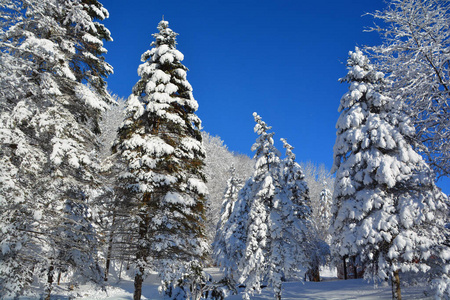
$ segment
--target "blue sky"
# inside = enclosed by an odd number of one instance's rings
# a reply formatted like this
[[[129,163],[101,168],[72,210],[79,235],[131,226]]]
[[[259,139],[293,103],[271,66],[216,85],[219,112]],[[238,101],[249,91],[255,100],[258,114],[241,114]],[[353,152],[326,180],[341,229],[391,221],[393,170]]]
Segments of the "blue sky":
[[[185,56],[184,65],[189,68],[187,78],[193,87],[194,96],[199,104],[198,116],[202,119],[204,130],[211,134],[220,136],[229,149],[252,156],[251,147],[256,138],[252,113],[256,111],[266,123],[273,127],[277,147],[284,154],[279,138],[286,138],[293,147],[298,161],[310,161],[331,168],[335,138],[335,124],[339,115],[337,110],[341,96],[347,91],[349,85],[339,83],[338,79],[345,76],[348,52],[358,46],[380,44],[377,33],[363,32],[376,20],[363,14],[384,9],[385,3],[381,0],[329,0],[315,1],[289,0],[191,1],[167,0],[163,1],[109,0],[103,2],[111,17],[104,22],[112,34],[114,41],[106,43],[108,62],[113,65],[115,72],[108,80],[110,90],[121,97],[127,98],[138,79],[137,72],[141,54],[149,49],[158,23],[163,15],[172,30],[179,33],[177,47]],[[445,192],[450,193],[450,186],[441,182],[441,186]]]

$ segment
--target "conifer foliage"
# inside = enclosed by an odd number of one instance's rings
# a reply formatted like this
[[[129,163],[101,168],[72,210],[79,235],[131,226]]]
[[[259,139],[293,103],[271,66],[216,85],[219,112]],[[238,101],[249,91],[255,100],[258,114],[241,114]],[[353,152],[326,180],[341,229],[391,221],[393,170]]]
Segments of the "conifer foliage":
[[[66,271],[80,282],[84,280],[100,281],[101,275],[96,256],[96,232],[90,224],[89,208],[90,190],[98,184],[94,177],[98,162],[95,152],[99,147],[96,137],[100,113],[112,102],[106,90],[105,77],[112,72],[111,66],[104,61],[103,41],[111,40],[108,30],[98,22],[108,17],[108,11],[96,0],[39,0],[7,1],[1,0],[2,27],[0,31],[1,58],[0,63],[0,163],[1,167],[0,194],[0,286],[0,297],[13,297],[27,291],[26,287],[34,280],[47,281],[47,298],[49,298],[55,273]]]
[[[225,202],[221,217],[218,226],[216,233],[215,241],[213,245],[214,249],[214,256],[216,263],[220,266],[224,273],[225,278],[233,282],[238,281],[241,273],[241,261],[244,255],[246,245],[247,233],[246,228],[248,217],[249,207],[249,203],[251,203],[253,179],[249,178],[239,192],[237,198],[234,202],[231,207]],[[228,207],[232,208],[231,212],[228,211]],[[221,225],[224,220],[225,224]]]
[[[283,146],[286,150],[286,156],[281,165],[280,175],[282,176],[281,185],[282,189],[282,193],[290,202],[282,203],[286,207],[291,206],[293,214],[286,215],[286,211],[284,212],[286,221],[286,227],[299,226],[290,233],[291,235],[286,241],[289,246],[288,240],[296,240],[302,244],[296,251],[302,255],[298,257],[299,261],[295,261],[307,270],[307,274],[310,281],[320,281],[320,275],[319,271],[320,265],[325,264],[326,259],[329,254],[329,246],[322,240],[321,240],[312,220],[312,212],[309,191],[302,168],[295,160],[295,154],[292,152],[293,148],[285,139],[281,139]],[[289,221],[293,216],[299,220],[293,221]],[[292,228],[284,231],[286,235]],[[294,264],[291,269],[296,267]]]
[[[223,198],[222,208],[219,220],[217,224],[217,228],[215,238],[213,244],[213,251],[215,260],[219,266],[229,266],[232,255],[229,250],[231,245],[227,245],[227,243],[232,241],[227,241],[227,235],[230,229],[228,227],[230,217],[234,210],[235,204],[237,200],[239,192],[243,185],[242,180],[237,176],[235,168],[233,164],[230,168],[230,177],[227,182],[227,186]],[[225,268],[225,272],[232,271],[232,268]],[[227,273],[224,277],[233,277]]]
[[[144,62],[137,68],[140,79],[133,88],[133,93],[127,101],[127,115],[119,131],[119,138],[115,146],[127,165],[127,170],[121,177],[121,185],[131,193],[126,201],[134,208],[130,216],[136,228],[136,256],[135,299],[140,299],[140,291],[145,272],[154,267],[159,273],[163,284],[162,288],[166,297],[174,299],[180,295],[196,299],[196,282],[201,271],[201,262],[208,248],[203,230],[205,198],[207,191],[204,175],[202,171],[205,156],[200,131],[201,121],[195,113],[198,105],[192,94],[192,87],[186,79],[187,68],[181,63],[184,57],[176,48],[176,34],[168,26],[168,22],[163,20],[158,25],[159,32],[153,35],[152,49],[145,52],[140,59]],[[185,287],[192,284],[193,288]]]
[[[443,195],[435,186],[432,172],[420,155],[413,150],[411,144],[414,129],[409,119],[402,111],[401,103],[380,93],[384,75],[373,68],[368,59],[357,47],[350,55],[348,62],[348,74],[341,81],[350,83],[349,91],[342,97],[339,109],[341,113],[336,126],[337,136],[334,151],[334,170],[336,174],[332,223],[332,243],[336,256],[357,256],[366,266],[366,276],[373,274],[381,280],[390,278],[393,283],[393,298],[401,299],[399,273],[407,271],[428,271],[435,263],[446,265],[448,247],[443,246],[445,230],[443,222],[446,210]]]
[[[271,224],[271,211],[277,199],[276,189],[279,184],[279,178],[280,152],[274,147],[273,134],[267,131],[272,128],[262,121],[260,116],[254,113],[255,122],[257,123],[254,130],[258,135],[256,143],[252,146],[252,150],[255,151],[256,167],[252,180],[252,186],[249,206],[248,220],[246,226],[246,245],[243,257],[241,262],[242,270],[240,281],[246,283],[246,293],[245,297],[249,299],[250,294],[261,292],[261,286],[268,273],[275,271],[275,277],[281,275],[278,269],[280,263],[279,259],[281,255],[279,247],[272,249],[276,252],[272,254],[271,225],[278,225],[276,220]],[[280,293],[278,283],[274,283],[276,284],[277,293]],[[272,258],[275,258],[276,262],[271,262]],[[272,216],[278,218],[278,214]],[[278,268],[276,270],[269,267]]]
[[[239,281],[247,286],[243,298],[248,299],[255,293],[260,293],[263,283],[267,283],[272,286],[277,299],[281,299],[282,285],[283,278],[295,276],[303,266],[307,265],[306,258],[307,237],[309,208],[306,184],[302,181],[303,175],[298,164],[294,162],[295,157],[289,144],[285,143],[288,150],[286,160],[281,160],[279,151],[274,147],[273,132],[268,131],[272,128],[262,121],[260,116],[254,113],[256,125],[254,130],[259,135],[252,149],[255,153],[256,164],[254,174],[246,183],[240,192],[237,200],[225,226],[226,230],[225,239],[225,248],[216,252],[225,254],[225,259],[220,260],[226,274],[234,275],[239,274]]]

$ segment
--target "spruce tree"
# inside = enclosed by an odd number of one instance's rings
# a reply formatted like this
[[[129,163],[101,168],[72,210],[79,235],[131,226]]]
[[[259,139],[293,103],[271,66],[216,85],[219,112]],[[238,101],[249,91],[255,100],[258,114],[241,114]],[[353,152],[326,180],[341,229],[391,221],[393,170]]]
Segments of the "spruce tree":
[[[310,204],[309,189],[305,180],[305,176],[300,165],[295,160],[296,156],[292,151],[294,148],[285,139],[281,139],[283,146],[286,150],[286,158],[282,161],[281,174],[283,181],[283,185],[286,193],[295,206],[295,213],[298,218],[309,224],[311,221],[311,209]]]
[[[366,276],[374,275],[381,280],[391,279],[393,286],[393,298],[401,299],[399,272],[427,272],[433,264],[447,265],[445,253],[448,253],[448,247],[443,245],[446,230],[443,225],[447,212],[442,192],[435,186],[432,172],[420,155],[415,152],[411,145],[414,129],[410,120],[403,112],[401,102],[385,96],[380,92],[383,82],[384,75],[373,68],[368,59],[357,47],[350,55],[348,62],[348,74],[341,81],[350,83],[349,91],[342,97],[339,109],[341,114],[337,122],[337,136],[334,148],[334,170],[336,174],[332,214],[332,243],[335,254],[341,257],[357,257],[366,267]]]
[[[329,227],[325,224],[329,224],[329,219],[331,218],[331,214],[330,209],[332,200],[332,196],[331,192],[327,189],[326,188],[321,191],[320,196],[321,209],[320,214],[321,220],[327,228]]]
[[[46,298],[50,297],[55,272],[70,269],[72,274],[81,274],[82,279],[98,281],[101,276],[95,253],[96,233],[90,225],[88,202],[90,198],[90,190],[99,184],[95,178],[98,161],[95,153],[99,146],[96,140],[100,113],[111,103],[104,79],[113,70],[104,60],[103,40],[110,40],[109,33],[104,26],[93,19],[102,20],[108,16],[107,12],[98,1],[15,0],[0,2],[2,16],[7,16],[7,22],[2,24],[0,43],[2,49],[0,67],[1,108],[0,115],[0,156],[4,180],[0,181],[0,220],[2,228],[9,228],[1,233],[2,249],[0,275],[0,294],[15,296],[26,291],[26,287],[39,275],[48,284]],[[70,259],[64,254],[77,252],[77,259]]]
[[[244,299],[249,299],[252,294],[261,292],[261,285],[265,280],[272,286],[276,299],[281,299],[283,278],[294,276],[301,271],[306,262],[306,238],[307,228],[302,220],[308,213],[307,202],[307,188],[302,180],[302,174],[299,166],[295,162],[293,153],[288,151],[288,157],[285,161],[281,161],[279,151],[274,147],[273,132],[267,132],[272,128],[262,121],[260,116],[254,113],[256,123],[254,130],[259,135],[252,149],[255,153],[256,166],[254,174],[247,182],[239,196],[238,203],[244,203],[239,206],[246,208],[245,218],[244,235],[240,239],[246,244],[238,265],[241,272],[240,282],[245,283],[246,287],[244,294]],[[289,146],[289,151],[293,148]]]
[[[272,128],[262,121],[260,116],[255,113],[253,114],[256,124],[254,130],[258,135],[257,141],[252,147],[252,151],[255,151],[256,168],[252,180],[252,188],[250,191],[248,207],[249,207],[248,218],[245,229],[246,231],[246,245],[244,253],[240,263],[242,270],[240,281],[246,284],[245,294],[244,298],[248,299],[255,293],[261,293],[261,289],[262,281],[267,277],[272,256],[271,249],[270,214],[277,196],[275,190],[279,180],[280,153],[273,145],[273,133],[267,132]],[[281,255],[277,247],[275,257]],[[278,267],[279,261],[274,264]],[[276,275],[280,274],[277,269]],[[276,289],[279,288],[277,284]]]
[[[230,230],[229,225],[234,223],[230,223],[229,220],[235,208],[235,204],[238,198],[239,192],[243,186],[242,180],[237,176],[235,168],[233,164],[230,168],[230,177],[227,182],[227,186],[223,198],[222,208],[220,218],[217,227],[216,234],[213,245],[213,252],[214,258],[218,266],[221,266],[224,271],[226,277],[233,277],[231,271],[236,270],[236,264],[230,263],[233,259],[233,254],[229,252],[232,241],[226,240],[228,239]]]
[[[330,221],[332,216],[331,214],[332,198],[332,194],[330,190],[325,188],[320,192],[319,199],[319,208],[320,208],[317,222],[316,226],[321,239],[328,244],[330,243],[330,235],[328,231],[330,225]]]
[[[242,266],[241,261],[244,255],[246,246],[247,234],[246,228],[248,219],[249,205],[251,203],[253,179],[249,178],[239,192],[237,198],[232,207],[232,210],[222,230],[217,233],[224,237],[224,242],[217,242],[214,246],[214,253],[216,260],[224,274],[225,278],[234,281],[238,281],[242,270]]]
[[[176,34],[168,26],[168,22],[163,20],[158,25],[159,32],[153,35],[152,49],[145,52],[140,59],[144,62],[137,68],[140,79],[133,88],[133,93],[127,101],[127,116],[119,131],[119,139],[115,146],[127,165],[127,170],[121,177],[123,187],[129,191],[128,204],[134,207],[131,217],[136,227],[136,254],[135,299],[140,299],[141,287],[145,272],[154,267],[158,271],[163,283],[162,288],[166,297],[175,299],[177,294],[186,294],[196,299],[196,287],[201,271],[201,264],[208,249],[203,228],[205,199],[207,192],[204,175],[202,171],[205,156],[200,131],[201,121],[195,113],[198,105],[192,94],[192,87],[186,79],[187,68],[181,63],[184,57],[176,48]],[[187,288],[190,283],[194,288]]]
[[[320,275],[319,271],[320,265],[324,263],[329,252],[328,247],[325,242],[321,240],[312,220],[312,212],[308,186],[305,180],[305,176],[301,167],[295,160],[296,155],[292,152],[293,148],[285,139],[281,139],[283,146],[286,150],[286,156],[282,163],[281,170],[283,193],[287,196],[290,201],[292,209],[289,209],[289,205],[283,205],[288,209],[288,213],[285,217],[289,223],[290,214],[289,210],[293,211],[296,221],[285,225],[287,228],[285,232],[291,231],[291,240],[296,240],[299,245],[296,251],[299,256],[296,260],[290,260],[303,268],[307,269],[307,274],[311,281],[320,281]],[[293,269],[297,266],[295,264],[289,268]]]

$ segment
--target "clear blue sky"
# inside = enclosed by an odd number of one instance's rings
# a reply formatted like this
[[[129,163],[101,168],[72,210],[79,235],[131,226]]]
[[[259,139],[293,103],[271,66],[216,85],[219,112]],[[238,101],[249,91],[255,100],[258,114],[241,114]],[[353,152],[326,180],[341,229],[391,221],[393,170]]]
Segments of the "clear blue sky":
[[[104,22],[112,34],[114,41],[104,45],[108,50],[107,61],[114,66],[115,72],[108,80],[110,90],[121,97],[127,98],[138,79],[137,72],[141,54],[149,49],[158,23],[163,15],[172,30],[178,33],[178,48],[185,56],[184,65],[189,68],[187,78],[193,87],[194,96],[199,104],[198,116],[202,119],[204,130],[211,134],[220,136],[230,150],[253,156],[250,149],[256,138],[252,114],[255,110],[273,129],[279,150],[284,153],[279,138],[286,138],[293,147],[298,161],[310,161],[331,168],[335,138],[335,124],[339,115],[337,110],[341,96],[348,90],[348,84],[339,84],[338,79],[346,74],[345,64],[349,51],[358,46],[380,44],[377,34],[363,31],[374,23],[372,16],[362,16],[366,13],[384,9],[385,3],[381,0],[324,0],[320,1],[284,0],[197,1],[175,0],[156,1],[146,0],[103,0],[103,4],[110,11],[110,18]],[[450,193],[450,184],[441,182],[440,186],[445,192]]]

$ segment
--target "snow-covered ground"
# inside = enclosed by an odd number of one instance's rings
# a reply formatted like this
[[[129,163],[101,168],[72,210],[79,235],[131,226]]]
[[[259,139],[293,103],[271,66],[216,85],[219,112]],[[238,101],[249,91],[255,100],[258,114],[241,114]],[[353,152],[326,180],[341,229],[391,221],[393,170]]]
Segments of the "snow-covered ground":
[[[391,299],[391,287],[388,285],[375,287],[372,283],[368,283],[362,279],[350,280],[339,280],[334,277],[325,277],[323,282],[288,282],[284,284],[283,299],[286,300],[301,299],[308,300],[347,300],[356,299],[360,300]],[[134,286],[132,279],[126,279],[117,283],[109,282],[113,286],[108,287],[106,292],[97,289],[92,286],[82,286],[76,293],[77,299],[92,300],[108,299],[109,300],[128,300],[132,299]],[[152,299],[157,300],[162,299],[158,292],[158,279],[156,275],[151,275],[145,282],[143,288],[143,299]],[[427,296],[424,292],[426,285],[411,287],[403,287],[402,292],[403,299],[434,299],[429,295]],[[268,287],[266,288],[261,295],[256,295],[251,298],[257,300],[268,299],[273,299],[273,295]],[[220,277],[218,270],[213,268],[206,270],[215,277]],[[60,290],[59,296],[54,297],[54,299],[67,299],[64,292]],[[238,300],[242,299],[242,295],[234,295],[227,298],[229,300]],[[57,289],[54,294],[58,294]]]

